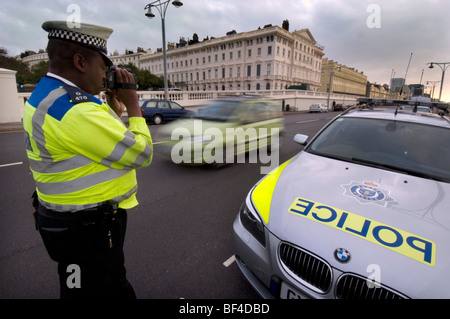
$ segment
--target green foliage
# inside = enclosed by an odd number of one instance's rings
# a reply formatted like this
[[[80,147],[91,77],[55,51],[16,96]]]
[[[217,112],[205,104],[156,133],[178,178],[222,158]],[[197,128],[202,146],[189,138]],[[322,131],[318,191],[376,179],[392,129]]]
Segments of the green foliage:
[[[3,48],[0,48],[0,68],[4,68],[17,71],[16,78],[17,83],[24,84],[36,84],[48,71],[49,62],[41,62],[35,65],[30,70],[29,65],[16,58],[8,56],[7,50]],[[146,70],[141,70],[130,63],[123,67],[125,67],[130,69],[136,75],[139,88],[139,90],[157,90],[164,87],[164,78],[155,75]]]
[[[16,58],[8,56],[7,50],[3,48],[0,48],[0,68],[3,68],[17,71],[16,75],[16,79],[17,83],[26,84],[36,84],[46,73],[48,69],[48,62],[41,62],[36,65],[30,70],[29,65]]]
[[[157,90],[164,87],[164,81],[163,77],[159,77],[153,74],[152,74],[147,70],[141,70],[137,68],[137,67],[130,63],[122,66],[128,68],[136,75],[138,86],[139,86],[139,90]]]

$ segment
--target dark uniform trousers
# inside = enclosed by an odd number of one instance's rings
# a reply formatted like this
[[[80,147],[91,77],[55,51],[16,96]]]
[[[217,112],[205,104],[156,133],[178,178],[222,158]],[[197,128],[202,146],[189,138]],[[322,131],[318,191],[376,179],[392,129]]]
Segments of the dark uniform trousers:
[[[110,205],[105,204],[97,208],[71,213],[56,212],[39,205],[35,214],[36,224],[50,257],[58,263],[58,271],[60,282],[60,295],[61,299],[86,298],[119,298],[132,299],[136,298],[135,292],[126,277],[123,248],[127,221],[127,212],[122,209],[115,209]]]

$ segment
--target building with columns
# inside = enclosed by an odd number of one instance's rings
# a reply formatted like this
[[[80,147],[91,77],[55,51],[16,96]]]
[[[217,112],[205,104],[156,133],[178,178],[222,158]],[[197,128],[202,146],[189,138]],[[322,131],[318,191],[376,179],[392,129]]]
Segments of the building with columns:
[[[227,91],[250,90],[274,90],[283,89],[295,85],[305,85],[311,90],[318,90],[320,86],[321,71],[322,67],[323,47],[319,46],[308,29],[289,32],[288,22],[284,21],[283,27],[268,25],[253,31],[238,33],[234,31],[228,32],[226,36],[218,38],[208,38],[198,42],[194,35],[194,40],[187,42],[182,39],[178,44],[169,44],[166,56],[168,79],[173,87],[188,91]],[[151,53],[139,54],[139,67],[159,76],[163,76],[164,72],[162,50]],[[112,56],[114,63],[122,57]]]

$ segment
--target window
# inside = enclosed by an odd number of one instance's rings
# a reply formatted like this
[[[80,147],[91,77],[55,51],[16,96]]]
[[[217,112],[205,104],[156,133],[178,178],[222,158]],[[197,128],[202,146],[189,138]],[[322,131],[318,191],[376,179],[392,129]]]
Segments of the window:
[[[182,107],[176,103],[174,102],[170,102],[170,105],[172,109],[177,110],[182,110]]]
[[[251,75],[251,66],[249,66],[251,65],[247,66],[247,76],[250,77]]]
[[[150,101],[144,106],[147,108],[156,108],[156,106],[157,102],[155,101]]]
[[[252,51],[250,48],[248,51],[248,57],[251,57],[252,55]]]
[[[260,77],[261,75],[261,66],[259,63],[257,66],[257,72],[256,70],[257,74],[256,73],[257,77]]]
[[[267,54],[270,55],[272,55],[272,46],[268,46],[268,50]]]
[[[170,104],[166,101],[162,101],[164,102],[159,102],[158,105],[159,108],[163,108],[166,109],[170,108],[169,105]]]

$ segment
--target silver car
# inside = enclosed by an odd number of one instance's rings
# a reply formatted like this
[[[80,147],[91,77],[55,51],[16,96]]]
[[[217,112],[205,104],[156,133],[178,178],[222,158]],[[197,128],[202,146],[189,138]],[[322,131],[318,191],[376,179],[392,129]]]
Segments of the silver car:
[[[317,112],[321,113],[324,112],[328,112],[328,106],[322,103],[314,103],[316,104],[311,104],[309,110],[310,113]]]
[[[237,264],[247,279],[263,298],[334,298],[341,299],[450,298],[450,179],[450,119],[431,114],[404,112],[394,109],[358,109],[348,110],[330,122],[309,143],[306,136],[296,134],[294,141],[305,146],[301,152],[263,178],[251,189],[233,224],[233,239]]]

